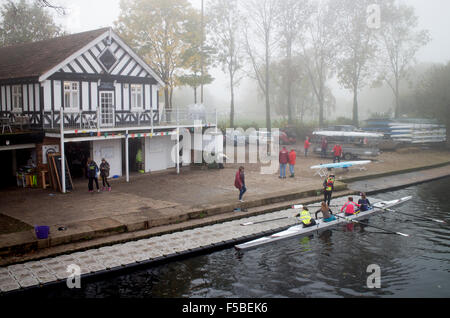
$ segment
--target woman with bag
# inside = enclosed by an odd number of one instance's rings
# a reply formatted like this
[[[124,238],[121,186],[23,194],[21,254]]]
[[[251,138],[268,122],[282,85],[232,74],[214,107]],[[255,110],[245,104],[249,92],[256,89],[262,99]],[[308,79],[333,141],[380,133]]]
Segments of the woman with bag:
[[[109,177],[110,167],[109,163],[103,158],[100,167],[100,174],[102,178],[102,182],[103,186],[102,191],[105,191],[106,184],[108,187],[108,191],[111,192],[111,187],[107,179]]]

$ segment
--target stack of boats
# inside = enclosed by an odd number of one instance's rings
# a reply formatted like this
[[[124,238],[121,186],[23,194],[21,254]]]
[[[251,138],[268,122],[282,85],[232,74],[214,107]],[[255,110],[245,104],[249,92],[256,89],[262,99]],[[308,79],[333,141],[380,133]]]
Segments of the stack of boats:
[[[391,137],[395,141],[401,143],[423,144],[428,143],[435,143],[446,142],[446,127],[437,123],[438,121],[422,119],[398,119],[394,120],[390,119],[374,119],[372,120],[367,120],[367,125],[363,130],[374,132],[382,132],[386,135]]]
[[[417,143],[423,143],[446,142],[446,130],[445,126],[436,124],[418,124],[396,123],[390,123],[389,125],[391,129],[391,135],[392,139],[400,142]]]

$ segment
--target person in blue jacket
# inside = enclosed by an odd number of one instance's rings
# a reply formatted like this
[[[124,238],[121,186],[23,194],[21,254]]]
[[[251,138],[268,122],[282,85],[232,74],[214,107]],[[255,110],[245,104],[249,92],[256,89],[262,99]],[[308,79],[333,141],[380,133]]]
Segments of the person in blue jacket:
[[[90,158],[88,158],[87,169],[87,175],[89,179],[88,186],[89,192],[93,192],[93,182],[95,181],[96,186],[97,188],[97,192],[100,192],[100,188],[99,187],[97,174],[98,174],[99,169],[95,161],[94,161]]]
[[[367,211],[371,209],[372,209],[370,201],[367,198],[365,193],[361,193],[361,197],[358,201],[358,203],[360,206],[360,211],[362,212]]]

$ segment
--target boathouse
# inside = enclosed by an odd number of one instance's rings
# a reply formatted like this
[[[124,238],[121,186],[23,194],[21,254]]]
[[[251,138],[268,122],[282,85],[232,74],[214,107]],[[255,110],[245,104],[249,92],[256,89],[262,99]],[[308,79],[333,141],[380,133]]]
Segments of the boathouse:
[[[180,129],[193,129],[199,126],[203,128],[216,126],[216,114],[209,114],[200,119],[191,117],[189,113],[176,110],[166,110],[160,100],[160,91],[165,84],[146,62],[127,45],[124,40],[109,27],[96,30],[74,34],[48,40],[0,48],[0,163],[4,168],[1,177],[14,177],[19,166],[32,162],[41,170],[46,169],[48,151],[62,152],[62,157],[66,159],[72,176],[82,176],[86,157],[91,157],[98,163],[105,157],[111,165],[110,176],[126,176],[128,181],[130,172],[137,171],[146,172],[166,170],[190,162],[191,152],[183,152],[174,164],[172,153],[178,143],[175,134],[179,134]],[[142,163],[137,162],[136,156],[142,157]]]

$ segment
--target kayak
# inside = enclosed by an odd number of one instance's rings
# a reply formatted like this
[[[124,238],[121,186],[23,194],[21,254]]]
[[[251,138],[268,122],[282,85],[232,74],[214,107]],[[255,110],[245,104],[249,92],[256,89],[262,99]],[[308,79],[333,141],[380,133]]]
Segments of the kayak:
[[[316,220],[316,225],[305,229],[302,224],[293,226],[284,231],[276,233],[272,235],[264,237],[234,246],[238,250],[244,250],[275,242],[280,240],[311,233],[315,231],[327,228],[341,223],[350,222],[353,220],[371,215],[375,213],[384,211],[392,207],[399,205],[412,199],[413,197],[409,196],[398,199],[389,201],[381,201],[373,204],[372,209],[351,216],[347,216],[343,213],[340,213],[335,221],[329,222],[324,222],[322,219]]]

